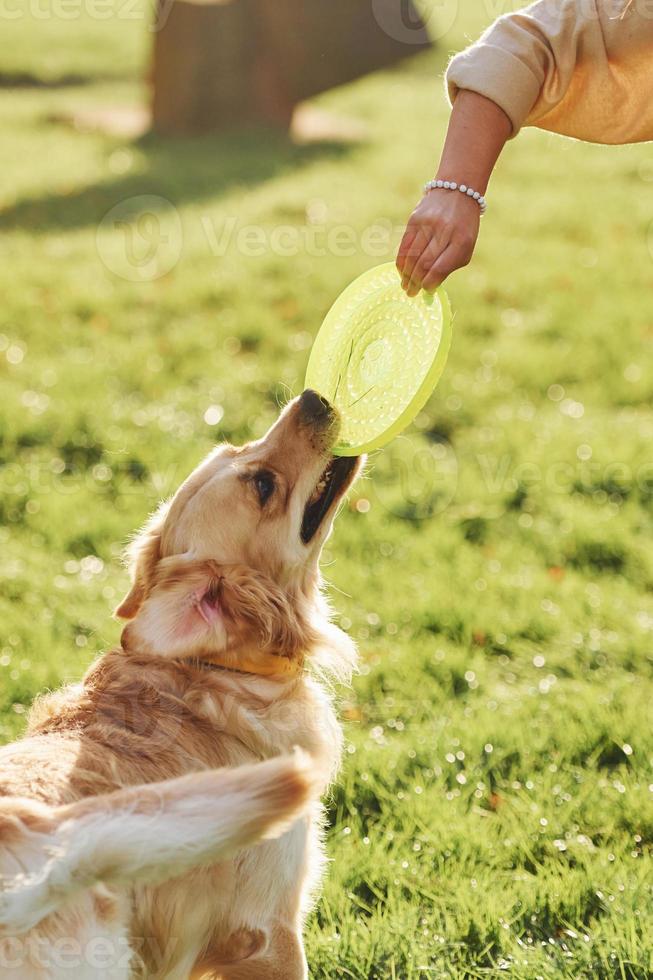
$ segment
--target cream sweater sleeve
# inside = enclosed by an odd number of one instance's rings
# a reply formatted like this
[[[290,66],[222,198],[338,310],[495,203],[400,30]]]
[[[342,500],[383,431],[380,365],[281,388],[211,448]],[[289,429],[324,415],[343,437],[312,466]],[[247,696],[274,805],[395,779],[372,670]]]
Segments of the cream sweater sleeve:
[[[616,144],[653,140],[653,3],[648,0],[539,0],[521,11],[501,17],[471,47],[454,57],[445,76],[452,103],[460,89],[472,90],[496,102],[511,119],[514,133],[526,124],[592,142]]]

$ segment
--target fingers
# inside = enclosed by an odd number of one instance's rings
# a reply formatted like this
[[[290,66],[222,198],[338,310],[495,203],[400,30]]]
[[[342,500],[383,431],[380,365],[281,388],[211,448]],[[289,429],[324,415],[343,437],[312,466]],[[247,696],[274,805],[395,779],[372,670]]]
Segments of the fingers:
[[[415,233],[410,246],[405,254],[402,275],[402,288],[406,289],[411,280],[415,266],[420,259],[423,252],[429,243],[429,237],[427,229],[418,226]]]
[[[469,264],[474,249],[467,244],[451,242],[433,263],[423,277],[421,287],[428,291],[433,291],[439,287],[452,272]]]
[[[408,255],[412,247],[418,230],[418,226],[413,224],[409,223],[403,236],[398,251],[396,262],[396,266],[403,280],[405,263]]]
[[[438,259],[443,249],[443,245],[433,238],[426,246],[419,258],[414,264],[411,276],[405,288],[407,295],[410,297],[416,296],[421,288],[424,277],[433,265]]]

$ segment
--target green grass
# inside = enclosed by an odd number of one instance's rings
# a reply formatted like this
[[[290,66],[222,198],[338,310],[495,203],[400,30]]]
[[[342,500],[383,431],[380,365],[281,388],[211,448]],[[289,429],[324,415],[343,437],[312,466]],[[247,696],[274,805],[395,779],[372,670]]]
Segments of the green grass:
[[[329,805],[329,875],[308,929],[308,953],[313,977],[400,980],[435,977],[646,978],[653,973],[653,724],[653,495],[651,154],[646,145],[609,151],[527,131],[509,146],[493,183],[476,258],[448,287],[456,314],[453,350],[443,381],[410,432],[372,460],[329,544],[324,563],[340,621],[360,643],[362,672],[342,698],[348,745],[343,774]],[[476,15],[466,12],[436,52],[323,97],[321,107],[365,122],[363,140],[299,148],[265,132],[167,143],[148,138],[133,144],[98,134],[76,132],[55,120],[76,106],[136,104],[144,95],[137,79],[149,44],[143,22],[21,22],[0,63],[5,74],[88,75],[85,85],[0,91],[4,173],[0,191],[0,416],[1,734],[6,740],[19,734],[34,693],[74,678],[119,635],[109,612],[127,584],[118,556],[128,535],[218,439],[260,435],[288,394],[300,391],[311,338],[334,297],[359,271],[392,258],[401,227],[432,168],[448,115],[438,82],[448,51],[481,26]],[[162,233],[172,236],[159,255],[180,257],[159,279],[130,282],[123,227],[103,218],[111,208],[139,195],[159,195],[177,210],[161,211]],[[285,225],[290,254],[215,249],[225,225],[260,227],[267,243]],[[363,231],[377,225],[393,231],[372,255],[361,247]],[[218,425],[203,420],[209,405],[225,409]],[[334,238],[343,224],[354,237],[353,249]]]

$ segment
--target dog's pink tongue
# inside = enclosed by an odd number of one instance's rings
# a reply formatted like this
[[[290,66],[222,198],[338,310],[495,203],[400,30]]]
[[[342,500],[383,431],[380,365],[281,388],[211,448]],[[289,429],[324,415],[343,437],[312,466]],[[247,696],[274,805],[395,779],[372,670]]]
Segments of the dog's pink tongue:
[[[219,605],[217,600],[211,601],[206,595],[201,598],[197,608],[200,614],[208,625],[213,625],[220,617]]]

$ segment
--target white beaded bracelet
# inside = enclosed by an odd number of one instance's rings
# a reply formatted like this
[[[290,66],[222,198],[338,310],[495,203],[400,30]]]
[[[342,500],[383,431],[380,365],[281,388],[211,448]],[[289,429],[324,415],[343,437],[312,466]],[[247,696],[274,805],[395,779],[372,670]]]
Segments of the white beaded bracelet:
[[[443,189],[456,191],[457,190],[476,201],[479,206],[482,216],[487,210],[487,202],[483,195],[464,184],[459,184],[454,181],[434,179],[427,182],[424,186],[424,191],[427,192],[433,189]]]

